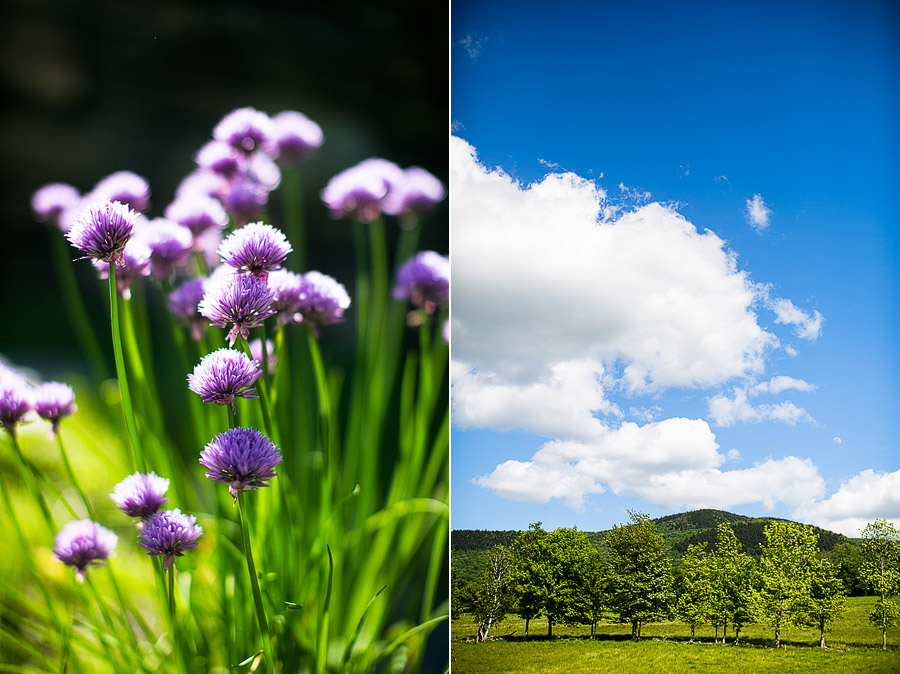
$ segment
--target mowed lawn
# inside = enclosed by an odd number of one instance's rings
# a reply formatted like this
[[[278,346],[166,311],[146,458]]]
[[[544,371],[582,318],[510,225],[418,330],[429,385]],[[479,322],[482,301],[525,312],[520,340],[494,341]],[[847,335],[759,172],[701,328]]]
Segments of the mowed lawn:
[[[733,672],[737,673],[776,672],[780,674],[807,672],[871,672],[900,673],[900,630],[888,631],[888,651],[881,651],[881,632],[869,624],[867,617],[875,602],[874,597],[848,598],[844,614],[826,633],[827,650],[820,650],[818,629],[794,628],[782,631],[782,648],[774,651],[774,631],[763,625],[752,625],[742,629],[738,646],[734,645],[734,633],[730,628],[726,645],[713,643],[714,631],[706,626],[696,629],[697,643],[689,644],[690,628],[680,622],[645,625],[640,643],[630,641],[630,626],[604,622],[599,624],[595,638],[591,641],[589,628],[554,626],[554,639],[547,639],[547,622],[543,619],[530,621],[528,641],[524,637],[524,621],[514,616],[492,627],[490,641],[481,644],[475,643],[476,625],[469,615],[451,621],[451,670],[453,674],[553,673],[568,674],[605,672],[632,673]]]

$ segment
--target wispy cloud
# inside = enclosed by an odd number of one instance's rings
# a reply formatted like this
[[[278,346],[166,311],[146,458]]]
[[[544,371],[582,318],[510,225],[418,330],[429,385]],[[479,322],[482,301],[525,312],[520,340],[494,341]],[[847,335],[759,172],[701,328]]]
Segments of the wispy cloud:
[[[463,47],[470,59],[476,60],[481,57],[485,48],[490,44],[501,44],[503,41],[503,36],[501,32],[497,30],[493,30],[488,35],[481,35],[474,31],[468,33],[459,43]]]
[[[795,306],[791,300],[780,298],[768,300],[768,306],[776,315],[776,323],[793,326],[793,332],[797,337],[810,341],[815,341],[821,335],[824,318],[820,312],[815,310],[811,313],[806,312]]]
[[[770,226],[770,216],[772,212],[770,208],[766,205],[760,194],[754,194],[753,198],[746,200],[746,217],[748,222],[758,231],[762,231]]]
[[[785,401],[778,403],[766,403],[758,405],[751,404],[748,399],[748,390],[736,388],[732,398],[722,394],[712,397],[708,402],[709,416],[715,426],[728,427],[740,423],[760,423],[766,421],[775,421],[794,425],[800,422],[814,422],[813,418],[804,409],[797,406],[791,401]]]

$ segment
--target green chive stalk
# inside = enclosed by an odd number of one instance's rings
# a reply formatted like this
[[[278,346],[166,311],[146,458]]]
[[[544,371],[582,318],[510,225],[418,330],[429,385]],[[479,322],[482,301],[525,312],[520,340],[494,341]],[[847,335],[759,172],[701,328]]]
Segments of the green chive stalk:
[[[262,640],[265,657],[266,671],[270,674],[275,674],[275,665],[272,649],[271,638],[260,591],[257,574],[252,552],[250,540],[249,524],[245,507],[244,492],[240,491],[238,495],[238,512],[242,535],[243,545],[257,618],[260,635]]]

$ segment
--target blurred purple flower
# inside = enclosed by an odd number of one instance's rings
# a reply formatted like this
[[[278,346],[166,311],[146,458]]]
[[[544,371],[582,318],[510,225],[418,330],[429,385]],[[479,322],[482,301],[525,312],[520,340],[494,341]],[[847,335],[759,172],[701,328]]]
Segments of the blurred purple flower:
[[[150,262],[151,250],[141,241],[134,237],[129,240],[124,249],[120,264],[117,264],[116,277],[118,292],[126,299],[130,298],[130,288],[132,283],[150,274]],[[108,264],[95,259],[92,263],[98,273],[100,278],[106,281],[109,277],[109,271]]]
[[[107,201],[84,209],[76,216],[72,226],[66,235],[71,244],[94,259],[121,265],[125,246],[133,234],[134,224],[138,214],[122,203]]]
[[[238,427],[216,435],[200,454],[199,462],[208,469],[206,476],[217,482],[228,483],[229,492],[236,502],[239,491],[248,491],[267,486],[266,482],[275,477],[274,467],[282,460],[279,448],[269,439],[254,429]]]
[[[168,500],[164,495],[169,485],[169,480],[161,477],[152,472],[147,474],[138,472],[128,476],[114,487],[114,492],[109,495],[114,503],[129,516],[146,520],[158,511]]]
[[[193,235],[188,228],[164,218],[157,218],[151,221],[147,221],[136,230],[136,237],[150,249],[150,266],[153,276],[157,279],[171,279],[189,260],[193,245]]]
[[[224,182],[223,178],[211,171],[199,169],[187,175],[178,186],[176,190],[175,199],[179,200],[197,195],[203,195],[209,197],[216,197]]]
[[[5,378],[0,386],[0,423],[10,435],[14,435],[16,425],[22,422],[26,414],[32,410],[34,405],[33,393],[24,378],[12,376]]]
[[[265,186],[249,174],[243,174],[227,183],[220,189],[219,196],[228,214],[239,224],[247,223],[258,218],[267,205],[269,193]]]
[[[242,171],[244,164],[242,156],[228,144],[219,140],[212,140],[202,146],[195,156],[195,161],[199,169],[211,172],[227,180],[231,180]]]
[[[266,339],[266,356],[269,374],[273,374],[275,370],[277,361],[274,351],[274,346],[273,341]],[[262,341],[259,337],[249,343],[250,350],[254,360],[261,369],[262,366]]]
[[[83,582],[87,565],[108,558],[116,546],[118,538],[112,531],[88,519],[68,522],[56,536],[54,554],[64,564],[74,567],[79,581]]]
[[[336,219],[348,215],[353,216],[365,223],[373,220],[381,214],[384,202],[391,189],[403,183],[403,171],[393,163],[379,158],[370,158],[333,177],[321,192],[321,198],[329,209],[331,217]]]
[[[310,157],[323,145],[324,137],[322,130],[319,125],[300,112],[290,110],[279,113],[273,117],[275,128],[271,151],[280,164],[288,165]]]
[[[418,167],[411,167],[404,170],[403,179],[399,184],[394,185],[385,200],[384,212],[388,214],[406,216],[415,214],[419,216],[429,213],[445,196],[445,191],[441,182],[433,175],[425,169]]]
[[[167,306],[179,321],[191,328],[193,339],[198,341],[203,338],[203,333],[206,322],[199,311],[198,306],[205,293],[205,286],[206,280],[201,278],[194,278],[186,281],[172,291],[168,296]]]
[[[225,228],[228,222],[228,216],[222,204],[216,199],[201,193],[195,193],[181,196],[170,204],[165,211],[165,218],[189,229],[195,238],[204,232],[211,229],[218,230]]]
[[[31,200],[31,206],[37,220],[60,226],[62,213],[77,207],[81,200],[81,196],[76,188],[67,184],[55,183],[43,186],[34,193]]]
[[[212,402],[219,405],[231,405],[233,411],[235,410],[234,401],[236,397],[255,398],[254,389],[250,388],[261,374],[257,363],[242,352],[227,348],[221,348],[203,357],[195,367],[193,373],[187,376],[189,389],[201,396],[204,402]]]
[[[449,306],[449,259],[433,251],[421,251],[413,258],[401,266],[396,275],[396,284],[393,291],[393,296],[398,299],[407,299],[417,306],[422,307],[429,313],[434,312],[436,308]]]
[[[210,320],[213,325],[224,328],[231,325],[228,335],[229,344],[233,345],[239,334],[248,339],[250,329],[257,326],[264,320],[275,313],[270,307],[276,294],[262,281],[250,274],[233,274],[215,282],[211,281],[203,298],[198,307],[201,314]]]
[[[268,274],[267,285],[275,291],[275,299],[271,308],[276,312],[278,325],[282,325],[293,322],[298,322],[302,319],[298,314],[300,307],[300,295],[302,284],[302,276],[285,269],[280,269]]]
[[[261,222],[248,224],[236,230],[223,241],[218,251],[224,262],[230,266],[242,271],[247,271],[265,281],[269,272],[280,268],[287,255],[292,249],[284,234],[279,229]]]
[[[130,171],[119,171],[108,176],[97,183],[87,198],[93,203],[108,201],[117,201],[128,206],[137,212],[143,212],[149,207],[150,189],[148,182],[142,177]]]
[[[299,296],[299,305],[298,310],[303,322],[309,325],[314,334],[318,335],[318,326],[336,323],[342,320],[344,311],[350,306],[351,301],[344,286],[331,277],[316,271],[311,271],[303,275]]]
[[[41,418],[51,422],[52,426],[52,433],[54,437],[58,431],[60,420],[64,417],[73,414],[77,409],[74,390],[68,384],[57,382],[50,382],[39,385],[34,393],[34,409]]]
[[[270,142],[275,132],[275,124],[266,114],[251,107],[245,107],[234,110],[224,117],[216,126],[213,131],[213,137],[217,140],[224,142],[239,152],[249,154],[262,149]]]
[[[196,542],[203,533],[203,529],[196,523],[196,516],[184,514],[178,509],[160,511],[153,515],[144,525],[139,535],[138,543],[148,550],[148,555],[162,555],[164,559],[164,571],[167,572],[177,556],[183,556],[185,551],[195,548],[200,544]]]

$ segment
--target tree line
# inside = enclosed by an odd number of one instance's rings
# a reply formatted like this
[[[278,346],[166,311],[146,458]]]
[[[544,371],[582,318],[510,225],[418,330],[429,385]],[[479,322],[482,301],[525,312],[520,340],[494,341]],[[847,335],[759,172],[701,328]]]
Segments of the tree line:
[[[818,627],[823,649],[827,629],[842,612],[845,598],[851,591],[841,573],[844,567],[820,554],[817,529],[778,519],[765,526],[759,559],[747,555],[729,523],[719,523],[713,546],[706,541],[689,545],[678,567],[672,567],[667,543],[647,515],[630,511],[630,522],[608,531],[602,554],[578,528],[561,528],[546,532],[539,523],[533,524],[510,544],[493,546],[479,580],[471,584],[452,583],[454,613],[473,613],[478,625],[477,641],[488,639],[492,627],[513,611],[525,620],[526,639],[531,619],[546,617],[549,638],[557,624],[590,626],[592,638],[605,611],[616,621],[631,625],[632,639],[638,640],[645,624],[677,619],[690,626],[692,643],[697,625],[714,626],[716,641],[724,643],[730,626],[736,644],[743,626],[762,622],[773,630],[775,648],[780,646],[782,630],[801,625]],[[869,621],[882,631],[882,648],[886,648],[887,630],[900,622],[900,612],[892,598],[900,589],[900,533],[891,523],[880,519],[861,530],[862,549],[853,560],[855,581],[879,597]]]

